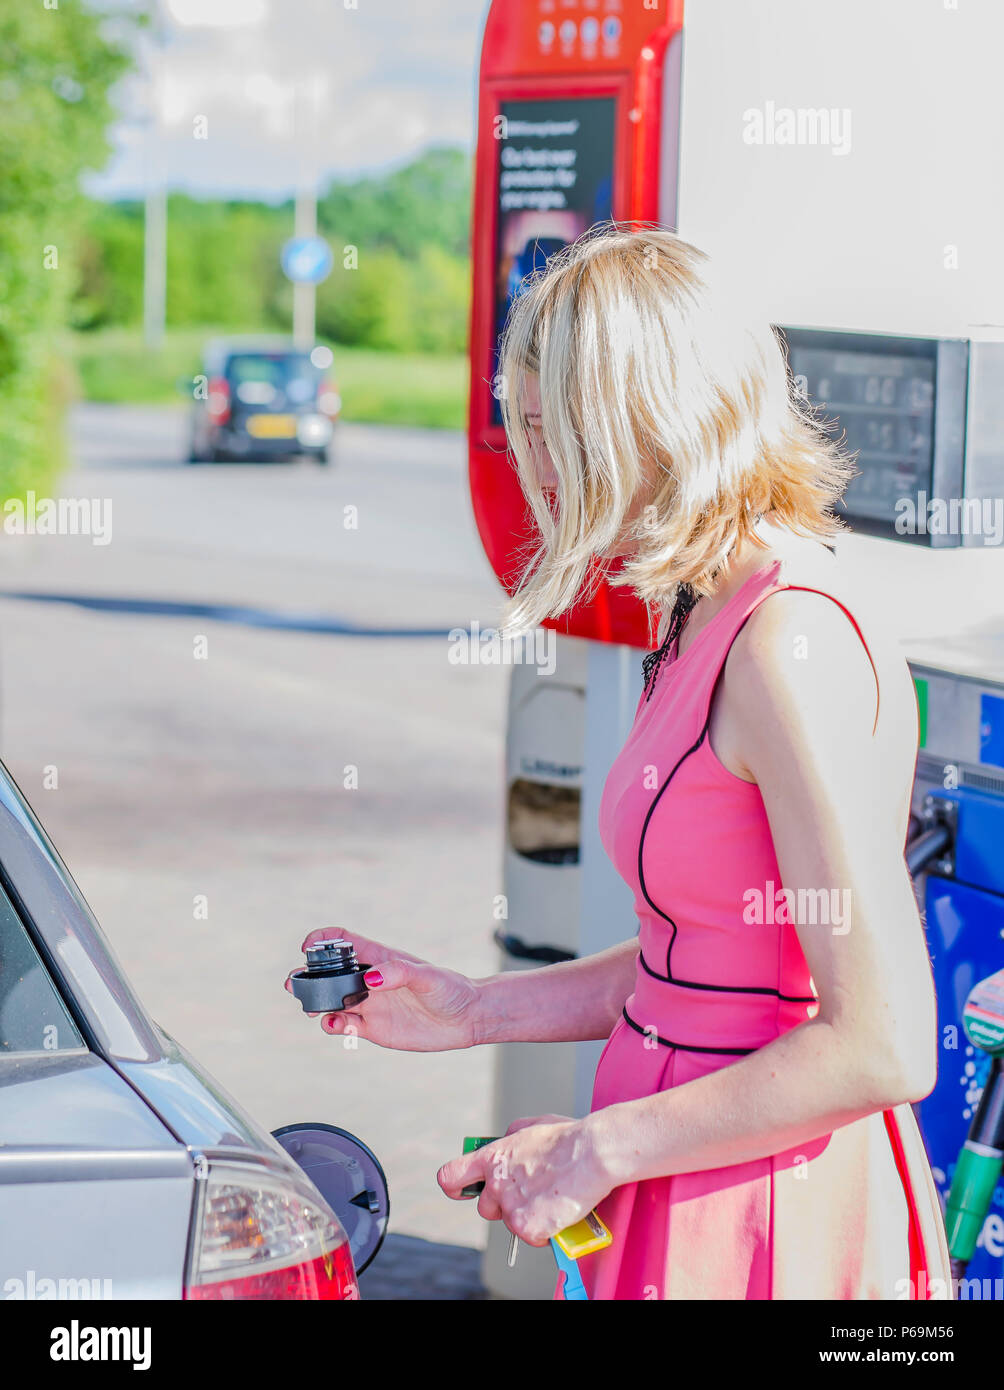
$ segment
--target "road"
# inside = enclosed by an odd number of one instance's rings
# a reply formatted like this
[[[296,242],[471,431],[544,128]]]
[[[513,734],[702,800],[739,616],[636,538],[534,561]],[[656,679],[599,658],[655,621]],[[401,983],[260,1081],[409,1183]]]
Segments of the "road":
[[[73,470],[62,480],[63,495],[111,502],[111,543],[96,546],[88,535],[3,537],[0,590],[34,597],[0,599],[0,740],[5,761],[36,807],[151,1012],[266,1127],[312,1118],[355,1130],[382,1158],[390,1181],[394,1231],[439,1243],[479,1246],[484,1230],[472,1207],[442,1198],[434,1173],[467,1133],[489,1133],[492,1050],[409,1055],[327,1038],[281,988],[306,932],[318,927],[354,928],[477,976],[496,969],[490,906],[500,888],[505,670],[449,663],[446,629],[497,618],[500,594],[479,546],[466,493],[462,436],[345,425],[338,465],[184,466],[184,413],[170,409],[81,406],[72,415]],[[359,626],[372,635],[278,630],[252,624],[268,614],[320,616],[330,627]],[[259,610],[249,623],[208,616],[200,604]],[[439,636],[380,636],[380,630],[434,630]],[[134,612],[136,600],[157,600],[167,609]]]

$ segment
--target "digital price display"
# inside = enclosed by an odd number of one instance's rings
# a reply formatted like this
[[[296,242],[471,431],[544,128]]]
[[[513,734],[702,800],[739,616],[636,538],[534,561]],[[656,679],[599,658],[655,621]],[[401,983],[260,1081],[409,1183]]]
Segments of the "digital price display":
[[[889,355],[885,356],[818,349],[794,349],[790,359],[795,380],[803,382],[812,401],[825,402],[826,412],[837,415],[846,437],[846,447],[855,454],[860,473],[851,483],[845,497],[847,508],[858,516],[880,520],[887,518],[900,497],[930,489],[933,464],[935,368],[932,360]]]
[[[904,526],[902,518],[922,514],[934,496],[957,494],[961,486],[963,405],[956,390],[939,401],[939,384],[948,378],[957,386],[957,345],[949,340],[915,339],[785,328],[789,367],[797,392],[808,400],[854,460],[858,472],[847,487],[841,507],[853,529],[923,543],[938,543],[921,528]],[[944,407],[946,428],[939,428],[938,409]]]
[[[597,223],[611,218],[614,159],[615,98],[591,98],[501,102],[499,108],[499,166],[496,225],[494,350],[492,380],[497,372],[498,344],[511,304],[524,287],[526,278],[544,267],[549,257]],[[502,423],[497,396],[493,405],[493,424]]]

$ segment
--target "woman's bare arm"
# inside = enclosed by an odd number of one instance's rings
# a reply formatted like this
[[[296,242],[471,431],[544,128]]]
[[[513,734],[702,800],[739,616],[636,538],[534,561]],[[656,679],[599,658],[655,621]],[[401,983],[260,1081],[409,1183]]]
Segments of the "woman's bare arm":
[[[638,946],[637,937],[590,957],[531,970],[504,972],[477,981],[355,932],[345,931],[360,960],[368,963],[365,978],[370,993],[360,1005],[321,1017],[321,1026],[329,1035],[352,1034],[386,1048],[415,1051],[442,1051],[501,1041],[572,1041],[607,1038],[633,986]],[[332,933],[331,928],[310,932],[301,949]]]
[[[477,997],[473,1015],[476,1043],[519,1041],[536,1042],[589,1040],[607,1038],[633,989],[639,945],[637,936],[594,955],[533,970],[504,972],[475,982]]]

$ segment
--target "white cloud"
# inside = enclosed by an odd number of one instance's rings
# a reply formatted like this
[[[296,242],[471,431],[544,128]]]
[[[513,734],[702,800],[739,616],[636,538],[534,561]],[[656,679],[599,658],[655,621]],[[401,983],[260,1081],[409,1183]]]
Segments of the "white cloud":
[[[151,170],[163,168],[170,186],[203,195],[286,197],[303,169],[315,162],[321,178],[376,168],[411,155],[433,140],[470,144],[473,136],[474,88],[482,14],[478,0],[437,0],[434,6],[417,6],[410,0],[360,0],[360,9],[347,9],[336,0],[170,0],[166,45],[154,59],[153,75],[130,78],[122,90],[123,120],[114,131],[116,152],[103,174],[90,180],[88,188],[104,197],[142,194]],[[194,15],[204,20],[238,12],[245,16],[259,10],[259,22],[234,28],[195,27]],[[137,117],[153,108],[159,112],[159,123],[147,122],[137,139]],[[204,117],[208,139],[194,139],[195,117]],[[310,96],[313,83],[321,87],[315,102]]]
[[[269,10],[266,0],[164,0],[167,12],[171,18],[183,27],[198,27],[202,26],[232,28],[258,24],[267,17]]]

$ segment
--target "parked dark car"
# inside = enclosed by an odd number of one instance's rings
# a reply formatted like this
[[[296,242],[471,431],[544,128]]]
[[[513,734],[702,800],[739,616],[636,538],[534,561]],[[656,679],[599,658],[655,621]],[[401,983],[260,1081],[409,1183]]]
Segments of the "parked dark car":
[[[386,1227],[386,1187],[378,1162],[363,1144],[331,1125],[296,1125],[268,1134],[146,1013],[69,873],[11,778],[0,763],[0,1299],[355,1299],[358,1275],[378,1249]]]
[[[335,429],[342,405],[332,370],[332,352],[322,345],[308,351],[297,349],[286,339],[233,338],[212,340],[205,346],[201,370],[195,379],[189,455],[190,463],[231,460],[269,461],[303,454],[322,464],[332,463]]]

